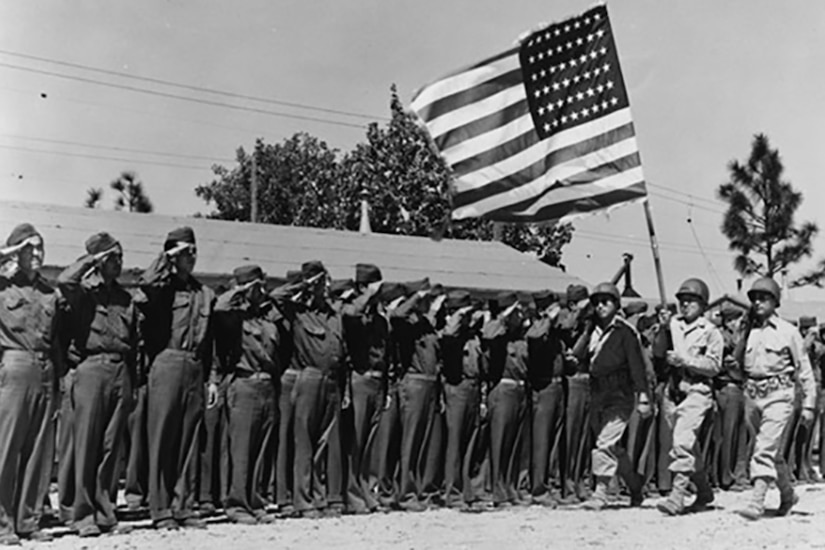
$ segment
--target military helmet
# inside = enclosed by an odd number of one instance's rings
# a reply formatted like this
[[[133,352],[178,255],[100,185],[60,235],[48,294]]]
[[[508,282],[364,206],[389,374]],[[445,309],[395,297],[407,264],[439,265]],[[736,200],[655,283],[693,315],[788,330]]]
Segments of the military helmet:
[[[621,301],[619,290],[614,283],[604,282],[596,285],[590,294],[590,299],[592,303],[598,296],[608,296],[614,300],[617,305],[620,305]]]
[[[748,292],[748,298],[752,301],[754,301],[754,295],[761,292],[771,295],[774,299],[777,306],[780,304],[780,300],[781,292],[778,284],[772,277],[761,277],[754,282],[751,288]]]
[[[678,297],[685,295],[695,296],[700,298],[704,304],[708,304],[709,300],[709,289],[706,283],[702,280],[698,278],[689,278],[682,283],[676,294],[677,299]]]

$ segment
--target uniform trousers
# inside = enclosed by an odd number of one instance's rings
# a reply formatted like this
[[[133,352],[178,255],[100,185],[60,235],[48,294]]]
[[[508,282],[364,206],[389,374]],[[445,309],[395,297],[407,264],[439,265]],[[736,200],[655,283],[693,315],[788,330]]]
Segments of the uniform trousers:
[[[563,434],[565,404],[564,399],[564,389],[560,378],[541,384],[534,384],[532,392],[531,468],[531,493],[533,497],[538,497],[554,490],[553,479],[558,473],[550,471],[551,454],[555,449],[557,453]]]
[[[676,404],[669,396],[666,383],[660,383],[656,389],[656,396],[658,413],[657,418],[657,485],[660,492],[669,492],[672,487],[672,476],[669,468],[671,460],[670,456],[673,445],[673,433],[676,411]]]
[[[70,369],[64,376],[62,382],[61,402],[60,413],[57,427],[58,465],[58,491],[59,513],[60,520],[65,523],[71,522],[73,518],[72,512],[75,499],[75,481],[73,443],[73,422],[72,391],[75,375],[75,369]]]
[[[750,463],[751,479],[764,478],[770,481],[776,480],[778,484],[789,479],[788,467],[783,455],[783,437],[788,423],[793,415],[794,387],[775,390],[762,397],[754,398],[750,396],[746,399],[746,415],[750,428],[755,435],[753,453]]]
[[[198,504],[220,507],[226,497],[228,484],[227,475],[226,409],[226,395],[229,379],[227,377],[218,384],[218,395],[217,402],[211,407],[205,408],[202,425],[199,436],[200,442],[200,451],[196,459],[198,467],[192,469],[195,476],[194,485],[198,488],[197,495]]]
[[[161,352],[152,363],[148,376],[147,425],[149,468],[149,502],[151,519],[156,522],[171,518],[182,521],[192,516],[195,496],[189,474],[198,449],[198,434],[204,413],[204,377],[203,366],[193,353],[168,349]]]
[[[399,388],[401,382],[396,382],[389,385],[389,406],[380,411],[377,425],[368,445],[371,462],[369,477],[369,490],[377,495],[380,506],[389,507],[397,504],[399,487],[397,475],[400,461],[401,447],[401,422]]]
[[[368,480],[370,460],[369,438],[377,422],[379,413],[384,406],[382,373],[373,373],[369,371],[364,374],[353,372],[351,376],[351,388],[352,428],[348,438],[349,470],[347,485],[347,507],[354,512],[365,512],[377,508],[378,503],[370,488]]]
[[[52,417],[55,407],[55,372],[51,361],[44,352],[4,350],[0,364],[0,535],[15,533],[25,535],[38,530],[44,498],[47,494],[54,446],[54,423]]]
[[[523,382],[504,378],[491,390],[488,399],[488,409],[490,417],[490,472],[494,503],[515,502],[520,498],[517,489],[518,459],[520,455],[520,443],[521,437],[520,428],[523,424],[526,412],[526,390]]]
[[[432,467],[428,467],[427,460],[431,457],[430,440],[433,425],[436,419],[436,409],[438,398],[438,382],[435,376],[408,372],[401,381],[399,388],[401,431],[399,505],[403,508],[425,499],[425,475],[428,470],[432,472]]]
[[[716,392],[716,400],[718,413],[714,428],[714,474],[720,486],[726,489],[736,482],[744,483],[746,464],[740,457],[741,440],[745,440],[747,436],[744,425],[745,401],[744,393],[741,387],[734,383],[727,383]]]
[[[260,490],[264,488],[261,482],[272,437],[276,428],[278,411],[277,404],[278,389],[274,381],[269,375],[258,373],[248,376],[234,374],[227,388],[225,416],[228,453],[228,486],[225,506],[226,514],[233,521],[244,515],[259,517],[265,513],[265,500]]]
[[[297,511],[304,512],[313,509],[322,509],[328,506],[343,506],[344,500],[345,463],[342,450],[340,410],[341,400],[341,389],[336,377],[312,367],[307,367],[300,371],[293,390],[295,397],[294,425],[295,447],[294,472],[294,506]]]
[[[276,447],[275,472],[275,501],[281,512],[293,506],[294,448],[294,388],[299,371],[292,369],[288,369],[281,375],[281,390],[278,397],[279,416]]]
[[[462,502],[471,504],[475,499],[473,488],[464,465],[472,435],[478,424],[480,392],[478,380],[466,378],[455,384],[444,383],[446,433],[444,477],[444,501],[447,506],[459,506]]]
[[[583,485],[586,479],[591,447],[590,424],[591,393],[589,375],[580,373],[568,378],[568,390],[565,414],[565,438],[567,455],[563,471],[565,496],[572,496],[583,497]]]
[[[147,399],[148,395],[146,383],[137,388],[135,405],[129,415],[127,422],[129,434],[129,452],[126,469],[125,496],[128,506],[133,509],[143,507],[148,504],[148,483],[149,473],[148,440],[146,428],[147,416]]]
[[[669,470],[674,473],[680,473],[691,475],[696,472],[703,472],[705,467],[699,435],[706,418],[713,409],[713,394],[711,388],[705,384],[692,384],[685,397],[676,407],[675,412]]]
[[[89,356],[76,367],[74,382],[72,388],[74,469],[75,475],[75,492],[73,522],[76,528],[97,525],[104,528],[110,528],[117,524],[113,491],[116,486],[117,463],[119,456],[119,446],[125,430],[128,413],[132,406],[132,379],[122,355],[102,353]]]

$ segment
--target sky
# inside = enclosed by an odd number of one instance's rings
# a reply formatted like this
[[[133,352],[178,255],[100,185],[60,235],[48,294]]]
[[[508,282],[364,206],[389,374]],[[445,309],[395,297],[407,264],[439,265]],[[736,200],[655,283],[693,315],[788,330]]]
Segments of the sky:
[[[187,215],[211,209],[193,193],[196,186],[211,181],[211,164],[231,166],[237,146],[251,147],[257,137],[275,143],[304,130],[344,152],[365,139],[365,123],[389,117],[389,88],[395,82],[405,104],[417,88],[445,74],[510,47],[523,31],[579,13],[594,4],[589,0],[247,0],[232,3],[213,0],[161,0],[121,1],[6,0],[0,4],[0,195],[1,199],[80,206],[89,187],[104,187],[123,170],[136,170],[159,214]],[[735,291],[737,276],[720,225],[724,208],[714,192],[726,179],[728,161],[747,158],[754,133],[765,133],[784,158],[786,176],[805,197],[796,217],[821,224],[813,258],[790,270],[793,278],[825,257],[825,221],[818,216],[825,197],[818,164],[824,152],[821,128],[825,115],[825,2],[753,0],[629,0],[607,2],[630,101],[661,252],[666,292],[670,297],[684,278],[696,276],[706,279],[714,296]],[[646,297],[659,295],[642,206],[632,205],[576,221],[573,242],[565,247],[563,260],[569,271],[592,283],[610,278],[621,265],[623,251],[633,254],[633,286]],[[788,295],[795,300],[825,300],[825,290],[796,288]]]

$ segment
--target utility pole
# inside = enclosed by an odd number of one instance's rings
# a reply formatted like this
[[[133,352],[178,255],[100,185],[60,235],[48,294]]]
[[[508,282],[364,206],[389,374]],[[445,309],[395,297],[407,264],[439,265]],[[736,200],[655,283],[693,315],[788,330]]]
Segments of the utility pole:
[[[256,159],[257,155],[257,143],[253,149],[252,156],[251,188],[251,210],[250,221],[255,224],[258,220],[258,202],[257,198],[258,188],[257,165]]]

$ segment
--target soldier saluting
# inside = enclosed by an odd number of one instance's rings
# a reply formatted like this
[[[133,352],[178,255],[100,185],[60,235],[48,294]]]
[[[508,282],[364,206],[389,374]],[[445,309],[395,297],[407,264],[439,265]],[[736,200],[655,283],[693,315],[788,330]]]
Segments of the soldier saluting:
[[[55,407],[57,380],[61,370],[57,345],[58,295],[39,273],[44,257],[43,238],[32,225],[25,223],[15,227],[0,252],[0,263],[13,257],[17,263],[11,275],[0,274],[0,423],[0,545],[20,545],[20,538],[43,541],[51,540],[52,536],[40,530],[39,525],[43,501],[47,491],[50,461],[46,459],[53,440],[52,412]]]

